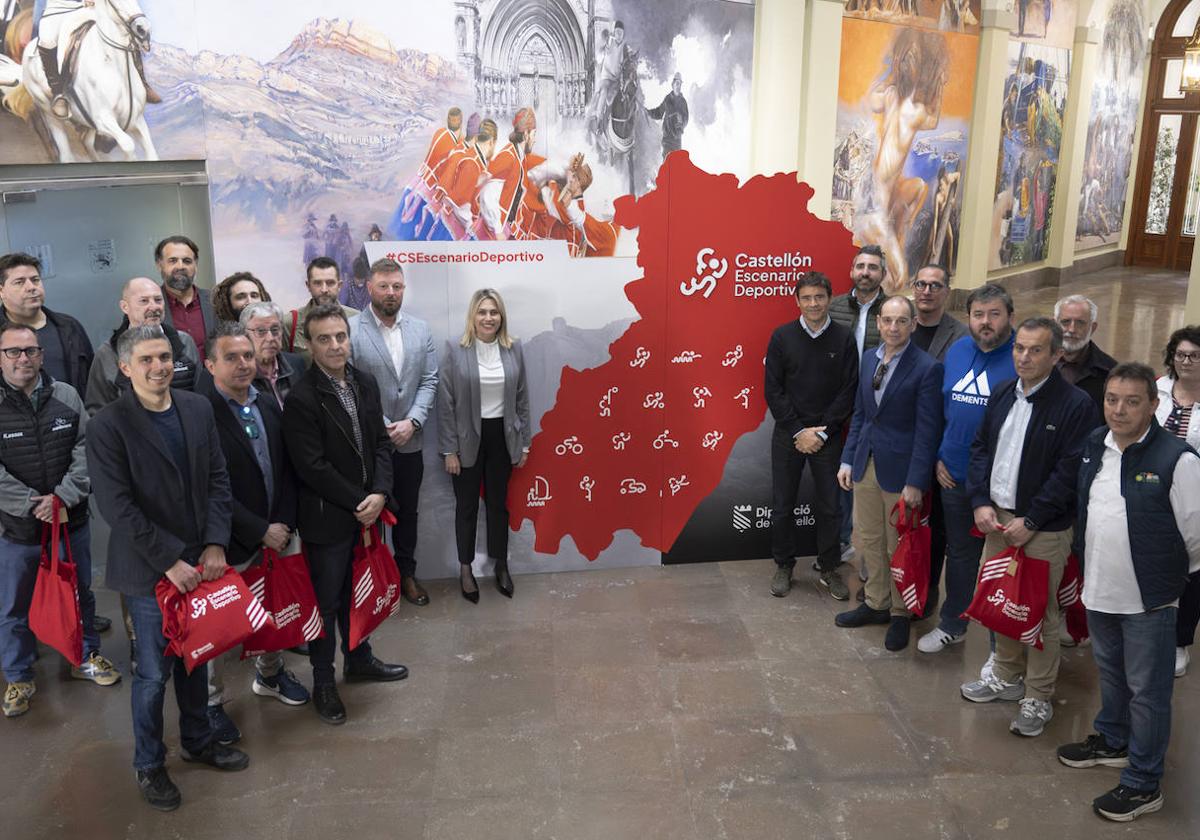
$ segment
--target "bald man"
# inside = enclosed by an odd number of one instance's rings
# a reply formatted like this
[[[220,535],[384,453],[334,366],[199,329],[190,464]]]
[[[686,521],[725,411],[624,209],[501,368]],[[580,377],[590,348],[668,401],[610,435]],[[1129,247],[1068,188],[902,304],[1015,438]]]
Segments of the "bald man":
[[[117,399],[129,383],[127,378],[120,371],[117,364],[116,344],[121,335],[131,327],[149,325],[161,327],[172,348],[175,369],[171,387],[184,390],[193,390],[199,363],[199,353],[194,341],[188,334],[180,332],[163,322],[166,305],[160,284],[146,277],[135,277],[125,283],[118,305],[124,317],[110,339],[99,346],[88,378],[85,407],[92,417],[102,408]]]

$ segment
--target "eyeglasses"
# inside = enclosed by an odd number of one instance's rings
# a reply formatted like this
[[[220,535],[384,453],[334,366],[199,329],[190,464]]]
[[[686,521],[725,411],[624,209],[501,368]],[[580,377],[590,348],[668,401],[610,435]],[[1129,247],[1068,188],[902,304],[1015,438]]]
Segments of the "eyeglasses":
[[[32,360],[39,358],[43,355],[44,349],[38,346],[29,346],[31,347],[4,348],[3,352],[6,357],[13,360],[20,358],[22,354]]]
[[[872,382],[873,390],[879,390],[882,386],[885,377],[888,371],[889,364],[883,361],[876,369]]]
[[[1174,361],[1178,363],[1186,362],[1190,364],[1195,364],[1200,362],[1200,352],[1190,352],[1176,351],[1174,355]],[[10,358],[15,358],[15,356],[10,355]],[[6,350],[6,353],[11,352]]]
[[[261,434],[257,418],[254,413],[251,406],[240,406],[240,414],[243,427],[246,433],[251,440],[258,440]]]
[[[267,328],[251,328],[246,331],[260,338],[263,338],[269,335],[273,337],[280,337],[282,333],[281,327],[277,326]]]
[[[916,281],[911,285],[918,291],[940,291],[946,288],[946,284],[940,282],[920,281]]]

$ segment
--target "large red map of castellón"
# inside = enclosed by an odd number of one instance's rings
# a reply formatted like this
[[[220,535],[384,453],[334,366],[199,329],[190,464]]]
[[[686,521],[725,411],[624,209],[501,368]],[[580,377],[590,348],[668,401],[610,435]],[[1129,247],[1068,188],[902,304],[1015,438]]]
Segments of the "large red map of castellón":
[[[589,370],[564,369],[554,406],[544,415],[525,467],[515,472],[510,483],[511,524],[518,529],[527,518],[535,525],[535,550],[556,553],[563,536],[570,536],[583,556],[594,560],[620,529],[631,529],[647,547],[668,551],[700,502],[717,487],[736,439],[762,424],[766,411],[763,387],[765,350],[773,329],[799,314],[792,291],[797,275],[815,269],[830,276],[836,294],[849,288],[849,266],[855,251],[848,231],[839,223],[820,220],[807,210],[813,190],[790,173],[755,177],[740,187],[736,176],[706,174],[682,152],[671,155],[660,171],[655,188],[639,199],[629,196],[617,201],[616,223],[637,230],[642,277],[626,285],[626,294],[641,316],[610,348],[610,360]]]

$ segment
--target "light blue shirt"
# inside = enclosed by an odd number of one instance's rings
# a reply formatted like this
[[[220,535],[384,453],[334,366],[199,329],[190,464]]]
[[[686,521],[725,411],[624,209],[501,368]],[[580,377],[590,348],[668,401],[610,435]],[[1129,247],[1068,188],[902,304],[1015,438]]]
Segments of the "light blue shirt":
[[[268,505],[273,507],[275,495],[272,464],[264,419],[257,403],[258,391],[253,385],[249,386],[248,399],[244,406],[214,383],[215,388],[225,400],[238,423],[246,435],[254,452],[262,473],[267,493]]]
[[[815,331],[809,327],[808,323],[803,316],[799,319],[802,327],[812,340],[819,338],[828,328],[831,322],[831,317],[828,315],[820,328]]]
[[[911,339],[897,351],[889,362],[883,377],[880,388],[875,391],[875,398],[877,406],[881,401],[883,396],[894,374],[899,361],[911,344]],[[883,360],[885,355],[885,345],[881,344],[875,348],[875,355],[878,361],[876,368],[877,374],[879,365],[883,364]]]

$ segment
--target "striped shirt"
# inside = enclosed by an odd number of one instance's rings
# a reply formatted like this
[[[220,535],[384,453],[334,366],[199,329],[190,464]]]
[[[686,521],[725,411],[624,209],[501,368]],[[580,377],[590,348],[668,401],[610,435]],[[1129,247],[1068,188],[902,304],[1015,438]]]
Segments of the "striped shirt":
[[[1173,399],[1173,406],[1170,414],[1163,424],[1164,429],[1182,440],[1186,440],[1194,404],[1181,404]]]
[[[339,402],[349,417],[351,423],[355,444],[360,457],[362,472],[362,481],[365,488],[367,482],[366,461],[364,453],[363,437],[357,409],[357,402],[352,380],[351,368],[346,367],[344,381],[339,381],[322,370],[332,385]]]

